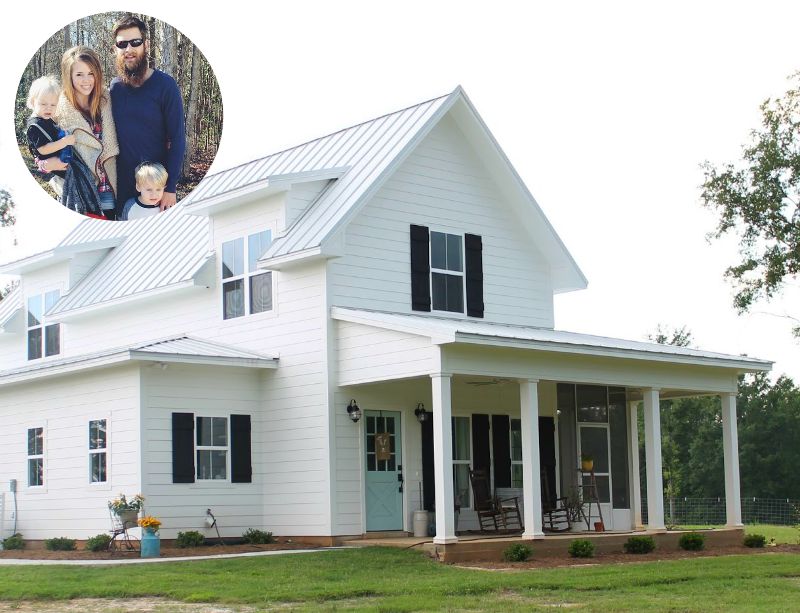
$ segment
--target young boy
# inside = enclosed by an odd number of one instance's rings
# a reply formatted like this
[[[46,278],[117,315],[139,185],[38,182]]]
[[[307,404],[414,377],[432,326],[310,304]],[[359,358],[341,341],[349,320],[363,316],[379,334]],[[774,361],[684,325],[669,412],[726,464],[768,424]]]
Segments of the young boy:
[[[61,89],[57,80],[50,75],[37,78],[31,85],[27,101],[27,105],[33,112],[27,123],[26,134],[30,151],[34,158],[41,160],[58,156],[68,147],[75,144],[75,136],[71,134],[64,135],[53,119]],[[60,196],[66,171],[56,171],[57,180],[51,181],[51,185]]]
[[[140,196],[129,199],[124,205],[121,220],[132,220],[151,216],[160,213],[159,204],[162,198],[168,179],[168,174],[164,166],[159,163],[149,162],[143,162],[136,167],[135,174],[136,190]]]

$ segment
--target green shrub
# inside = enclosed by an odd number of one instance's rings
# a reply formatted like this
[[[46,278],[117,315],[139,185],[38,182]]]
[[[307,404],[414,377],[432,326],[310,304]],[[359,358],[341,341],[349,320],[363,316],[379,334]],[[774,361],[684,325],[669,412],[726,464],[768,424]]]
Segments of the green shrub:
[[[705,535],[695,532],[690,532],[682,535],[679,539],[679,548],[689,551],[699,551],[705,548],[704,547]]]
[[[630,536],[624,545],[624,549],[626,553],[635,554],[644,554],[652,552],[655,548],[655,542],[651,536]]]
[[[205,538],[202,534],[196,531],[189,531],[185,532],[179,532],[175,541],[176,547],[181,548],[198,547],[204,545]]]
[[[595,548],[593,543],[589,540],[585,539],[578,539],[571,542],[568,549],[569,554],[573,557],[578,558],[588,558],[593,557]]]
[[[45,539],[44,543],[47,550],[54,551],[72,551],[76,549],[76,540],[65,537],[56,537],[49,539]]]
[[[3,549],[8,550],[21,550],[25,548],[25,543],[21,534],[17,533],[3,540]]]
[[[762,548],[765,546],[766,540],[765,536],[761,534],[746,534],[743,541],[744,546],[752,548]]]
[[[85,545],[85,549],[93,552],[104,551],[108,549],[112,538],[109,534],[102,533],[89,538],[88,538]]]
[[[266,544],[275,543],[276,541],[271,532],[250,528],[243,533],[242,537],[245,543],[252,544]]]
[[[532,552],[531,548],[529,546],[522,543],[516,543],[511,545],[506,549],[504,550],[503,559],[510,562],[521,562],[526,560],[531,556]]]

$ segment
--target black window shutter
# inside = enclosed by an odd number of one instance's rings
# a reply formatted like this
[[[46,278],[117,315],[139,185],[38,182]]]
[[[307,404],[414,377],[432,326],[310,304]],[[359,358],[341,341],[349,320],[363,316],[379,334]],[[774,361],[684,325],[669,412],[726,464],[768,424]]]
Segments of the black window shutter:
[[[172,413],[172,455],[173,483],[193,483],[195,479],[194,448],[194,415],[190,413]]]
[[[482,414],[472,414],[472,436],[473,458],[473,468],[476,470],[485,470],[487,477],[490,473],[490,456],[489,433],[489,419],[488,415]]]
[[[235,483],[252,483],[251,443],[251,419],[250,415],[231,415],[231,480]]]
[[[465,260],[467,316],[484,318],[483,288],[482,249],[482,240],[481,236],[470,234],[465,234]]]
[[[508,415],[492,415],[492,440],[494,455],[494,467],[495,487],[511,487],[511,469],[510,446],[510,423]]]
[[[431,311],[430,283],[429,232],[428,228],[423,226],[410,225],[410,251],[412,302],[412,310],[421,311]]]
[[[428,511],[434,511],[435,501],[435,478],[434,455],[433,428],[433,423],[430,415],[421,425],[422,449],[423,499],[423,508]]]

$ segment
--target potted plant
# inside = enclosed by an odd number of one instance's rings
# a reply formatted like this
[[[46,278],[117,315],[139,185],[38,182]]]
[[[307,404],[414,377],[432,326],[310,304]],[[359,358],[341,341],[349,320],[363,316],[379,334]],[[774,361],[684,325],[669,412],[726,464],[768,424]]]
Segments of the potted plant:
[[[571,528],[573,524],[579,525],[583,519],[582,514],[584,504],[581,491],[578,487],[573,487],[564,498],[564,507],[567,513],[568,521]]]
[[[140,494],[135,495],[132,499],[128,500],[124,494],[120,494],[118,497],[108,503],[109,509],[116,515],[117,515],[125,528],[137,526],[137,518],[139,513],[143,507],[144,497]]]
[[[138,524],[142,529],[143,532],[141,542],[141,558],[158,557],[160,554],[160,540],[158,532],[162,522],[153,516],[145,516],[138,520]]]
[[[583,472],[591,472],[593,468],[593,456],[588,453],[581,453],[581,468]]]

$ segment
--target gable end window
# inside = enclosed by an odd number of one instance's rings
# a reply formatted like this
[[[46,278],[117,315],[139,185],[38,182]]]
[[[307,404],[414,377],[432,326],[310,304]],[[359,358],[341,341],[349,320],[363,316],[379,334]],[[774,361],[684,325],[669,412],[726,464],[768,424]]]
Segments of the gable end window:
[[[252,483],[251,440],[251,420],[249,415],[209,416],[196,416],[192,413],[172,413],[172,439],[173,483],[193,483],[197,481],[229,481],[233,483]]]
[[[272,272],[257,269],[257,261],[271,244],[271,230],[265,230],[245,237],[223,242],[222,247],[222,277],[223,319],[229,319],[272,310]]]
[[[48,292],[28,297],[26,313],[27,341],[27,352],[28,360],[32,360],[59,354],[60,350],[60,324],[56,323],[47,324],[46,315],[59,300],[60,294],[58,290]]]
[[[425,226],[410,225],[410,247],[412,302],[412,310],[464,313],[471,317],[484,317],[482,254],[482,240],[480,236],[471,234],[460,235],[431,231]]]

